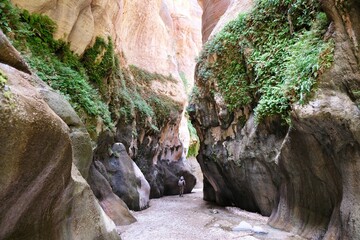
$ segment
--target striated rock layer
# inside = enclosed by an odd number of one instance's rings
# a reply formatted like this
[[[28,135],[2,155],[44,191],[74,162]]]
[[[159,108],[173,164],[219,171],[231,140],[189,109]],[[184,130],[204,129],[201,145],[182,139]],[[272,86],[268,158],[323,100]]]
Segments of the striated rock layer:
[[[299,234],[310,239],[360,239],[360,214],[359,207],[360,199],[357,176],[360,172],[360,115],[359,104],[360,74],[359,51],[358,47],[360,34],[359,4],[354,0],[345,3],[338,1],[322,1],[323,9],[333,22],[328,31],[335,42],[334,62],[331,68],[321,75],[317,89],[309,103],[302,106],[293,105],[291,116],[293,126],[289,128],[280,124],[277,118],[268,119],[257,126],[253,124],[253,116],[251,110],[246,107],[232,114],[228,113],[221,97],[218,93],[210,94],[215,88],[199,78],[196,83],[199,88],[199,92],[190,112],[201,141],[200,153],[198,159],[204,173],[204,198],[224,205],[232,204],[248,210],[260,212],[265,215],[270,215],[269,225]]]
[[[208,39],[211,33],[215,27],[218,22],[220,18],[227,10],[231,1],[232,0],[217,0],[213,1],[209,0],[198,0],[199,3],[203,10],[202,19],[202,40],[204,44]]]

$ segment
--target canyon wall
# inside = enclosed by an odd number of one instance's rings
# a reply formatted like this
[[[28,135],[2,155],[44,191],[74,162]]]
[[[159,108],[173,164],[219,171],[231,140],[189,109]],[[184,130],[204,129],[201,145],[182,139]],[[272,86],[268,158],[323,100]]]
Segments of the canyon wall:
[[[101,37],[113,42],[113,48],[119,60],[121,76],[105,76],[101,83],[106,87],[99,86],[104,101],[111,109],[114,128],[107,132],[104,122],[85,115],[85,124],[93,125],[91,135],[95,149],[92,162],[81,165],[81,172],[87,179],[90,170],[89,182],[104,209],[114,220],[122,217],[108,211],[114,196],[107,191],[101,191],[101,187],[108,190],[110,185],[117,196],[122,197],[131,209],[139,210],[148,206],[149,197],[160,197],[166,194],[177,194],[178,190],[176,183],[179,176],[183,174],[188,183],[185,192],[190,192],[195,184],[195,178],[191,173],[186,161],[183,142],[189,137],[183,111],[187,100],[187,94],[193,83],[195,59],[201,46],[200,24],[201,10],[196,0],[186,1],[159,0],[143,1],[112,0],[100,1],[91,0],[79,1],[31,1],[13,0],[14,5],[34,13],[47,15],[56,22],[55,38],[70,43],[70,49],[81,57]],[[118,163],[119,155],[107,151],[122,142],[128,152],[120,154],[121,158],[128,159],[128,155],[135,161],[147,179],[138,174],[139,170],[136,165],[132,167],[123,165],[127,172],[117,168],[117,177],[109,178],[115,171],[110,163]],[[165,104],[170,115],[156,121],[150,116],[144,116],[142,110],[149,112],[145,102],[150,98],[156,106]],[[133,86],[138,84],[150,75],[156,77],[147,83],[146,90],[133,90]],[[129,102],[121,102],[120,98],[124,98],[123,89],[124,80],[127,87],[132,89]],[[135,178],[124,184],[124,175],[129,174]],[[124,109],[131,109],[125,117],[118,114]],[[144,181],[140,188],[138,181]],[[150,183],[151,191],[145,184]],[[164,81],[164,77],[171,80]],[[123,184],[129,187],[124,189]],[[100,53],[98,59],[103,57]],[[97,182],[102,182],[101,186]]]
[[[0,118],[2,123],[0,128],[1,144],[1,173],[0,182],[1,188],[0,199],[2,203],[0,209],[0,239],[76,239],[80,238],[95,239],[119,239],[114,222],[104,213],[86,181],[80,173],[78,169],[86,176],[92,155],[89,135],[82,131],[83,126],[76,114],[62,96],[54,92],[35,76],[30,74],[29,68],[0,30],[0,44],[2,51],[0,58]],[[125,205],[121,210],[124,214],[129,211]],[[61,119],[65,116],[69,126]]]
[[[292,102],[290,114],[291,125],[284,124],[278,116],[274,115],[255,123],[254,110],[258,103],[255,96],[254,102],[231,111],[224,99],[224,93],[220,91],[219,84],[204,77],[204,68],[217,62],[221,56],[214,54],[204,58],[197,64],[196,85],[198,89],[190,106],[190,114],[201,141],[200,153],[197,158],[204,173],[204,199],[224,205],[234,205],[250,211],[259,212],[270,217],[269,225],[296,233],[310,239],[359,239],[359,213],[358,206],[360,200],[356,177],[359,173],[360,129],[359,91],[360,87],[359,42],[359,5],[354,1],[343,2],[337,1],[318,1],[330,20],[322,36],[326,40],[333,39],[335,44],[333,61],[329,69],[321,70],[317,85],[308,102],[301,104]],[[229,16],[233,19],[233,14],[224,14],[219,27],[214,28],[216,34]],[[247,65],[247,59],[252,51],[250,47],[241,52]],[[248,8],[239,7],[237,13],[248,12]],[[205,11],[212,8],[208,6],[204,10],[203,18],[212,14]],[[206,27],[213,23],[203,22],[203,33],[207,31]],[[239,5],[246,4],[246,1],[233,1]],[[249,63],[247,71],[254,74]],[[218,16],[207,21],[217,22]],[[220,3],[214,2],[213,8]],[[305,5],[310,3],[301,1]]]

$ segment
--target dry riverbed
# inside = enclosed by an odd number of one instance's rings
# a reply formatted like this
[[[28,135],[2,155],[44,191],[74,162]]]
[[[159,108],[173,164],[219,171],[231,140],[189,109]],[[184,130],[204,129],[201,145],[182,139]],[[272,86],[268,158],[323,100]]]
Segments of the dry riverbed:
[[[150,202],[150,208],[140,212],[132,212],[138,221],[128,226],[124,226],[118,227],[118,231],[123,240],[202,240],[228,240],[233,239],[254,240],[258,239],[287,240],[302,240],[303,238],[290,233],[285,232],[272,228],[266,224],[267,218],[257,214],[251,213],[235,208],[224,208],[210,204],[202,200],[202,191],[196,190],[189,194],[185,194],[184,197],[174,196],[169,196],[158,199],[152,199]],[[251,225],[253,229],[238,231],[233,231],[234,227],[238,226],[242,222],[242,226]],[[267,233],[254,233],[254,229],[259,230]]]

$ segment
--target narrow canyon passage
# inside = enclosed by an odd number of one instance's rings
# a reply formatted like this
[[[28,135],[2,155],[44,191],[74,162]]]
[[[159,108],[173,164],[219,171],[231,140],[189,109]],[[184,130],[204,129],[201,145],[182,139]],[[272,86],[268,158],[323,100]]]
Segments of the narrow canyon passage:
[[[233,207],[227,208],[216,206],[202,200],[202,196],[203,192],[199,189],[195,189],[192,193],[183,195],[185,197],[173,196],[169,196],[158,199],[151,199],[149,208],[143,211],[137,212],[132,212],[138,221],[130,225],[118,227],[118,232],[123,240],[140,240],[144,239],[169,240],[206,240],[222,240],[239,239],[254,240],[259,239],[288,240],[302,240],[303,238],[290,233],[285,232],[272,228],[266,224],[268,218],[254,213],[250,213]],[[250,224],[253,228],[257,226],[263,229],[265,233],[255,233],[252,231],[232,231],[233,228],[239,225],[243,221]]]

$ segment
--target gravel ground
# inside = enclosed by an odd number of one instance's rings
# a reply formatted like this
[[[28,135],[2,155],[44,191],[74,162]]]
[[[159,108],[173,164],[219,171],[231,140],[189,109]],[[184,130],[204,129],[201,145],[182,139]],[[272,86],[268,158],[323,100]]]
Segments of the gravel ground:
[[[258,239],[285,240],[304,240],[301,237],[272,228],[266,224],[268,218],[255,213],[251,213],[232,207],[225,208],[213,205],[202,200],[202,191],[196,189],[190,194],[185,194],[184,197],[174,196],[169,196],[158,199],[151,199],[149,208],[140,212],[132,212],[138,221],[128,226],[119,226],[118,231],[121,236],[122,240],[204,240],[228,240],[233,239],[254,240]],[[253,226],[261,227],[266,233],[255,233],[251,230],[247,231],[232,231],[233,227],[237,226],[242,220]]]

